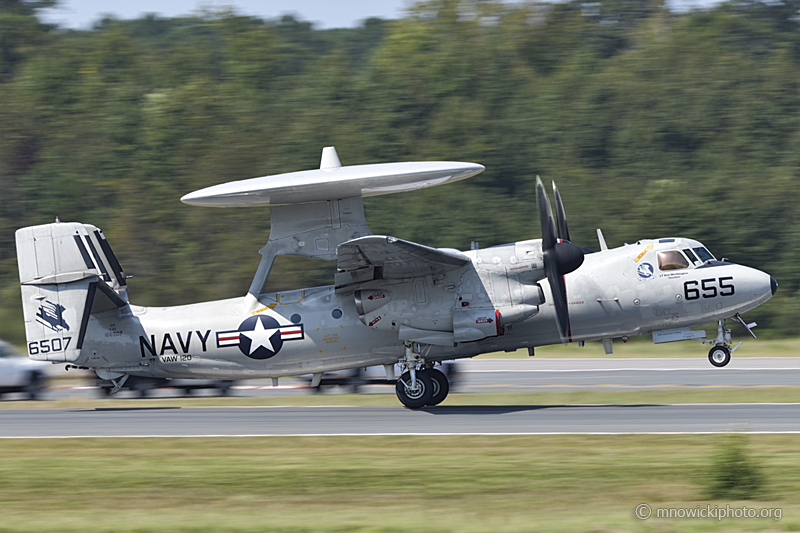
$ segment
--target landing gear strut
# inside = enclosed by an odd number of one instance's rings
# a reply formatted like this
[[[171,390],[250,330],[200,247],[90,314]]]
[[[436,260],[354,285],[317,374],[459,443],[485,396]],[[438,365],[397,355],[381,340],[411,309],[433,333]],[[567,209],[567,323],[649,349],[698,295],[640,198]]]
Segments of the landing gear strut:
[[[723,319],[718,321],[717,336],[713,341],[701,341],[705,343],[713,345],[708,356],[709,362],[716,367],[724,367],[730,362],[732,353],[741,346],[742,342],[740,342],[733,348],[731,348],[731,329],[725,327],[727,321]],[[737,315],[737,319],[744,324],[742,320]],[[748,325],[744,326],[750,331]]]
[[[396,392],[399,400],[407,407],[411,409],[418,409],[428,404],[432,397],[433,393],[433,385],[429,376],[424,372],[418,372],[412,377],[411,373],[407,371],[401,376],[396,385]]]
[[[414,345],[410,342],[405,342],[405,357],[399,362],[403,367],[404,371],[396,385],[396,393],[399,400],[407,407],[411,409],[416,409],[426,406],[433,406],[443,402],[449,392],[449,383],[447,377],[440,371],[433,368],[431,364],[425,362],[424,358],[414,351]]]

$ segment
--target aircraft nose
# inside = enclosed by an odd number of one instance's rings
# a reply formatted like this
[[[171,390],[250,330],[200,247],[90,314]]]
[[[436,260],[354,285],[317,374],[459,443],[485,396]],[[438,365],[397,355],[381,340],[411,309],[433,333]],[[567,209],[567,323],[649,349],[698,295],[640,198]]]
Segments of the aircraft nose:
[[[778,284],[774,277],[770,276],[770,280],[771,292],[773,296],[774,296],[778,288]]]

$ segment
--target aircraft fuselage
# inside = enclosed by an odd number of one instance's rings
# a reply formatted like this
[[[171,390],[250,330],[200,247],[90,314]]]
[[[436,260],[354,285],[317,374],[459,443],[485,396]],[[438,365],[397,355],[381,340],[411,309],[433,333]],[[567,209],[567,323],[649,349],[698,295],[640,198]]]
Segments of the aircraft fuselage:
[[[449,360],[502,350],[512,350],[560,343],[548,281],[542,278],[541,241],[535,240],[461,253],[472,260],[464,267],[435,276],[423,274],[400,280],[375,280],[350,291],[328,286],[166,308],[127,306],[90,316],[80,357],[72,364],[124,374],[160,377],[245,379],[290,376],[397,362],[404,356],[403,339],[419,343],[427,361]],[[569,307],[569,341],[574,342],[617,338],[709,324],[756,307],[771,297],[776,286],[769,274],[741,265],[689,257],[685,251],[704,247],[690,239],[643,240],[635,244],[586,255],[583,265],[565,277]],[[676,251],[688,265],[658,262]],[[30,342],[28,351],[33,359],[42,351],[42,346]],[[54,360],[55,345],[49,346],[47,359]],[[481,335],[481,339],[467,340],[470,334]]]

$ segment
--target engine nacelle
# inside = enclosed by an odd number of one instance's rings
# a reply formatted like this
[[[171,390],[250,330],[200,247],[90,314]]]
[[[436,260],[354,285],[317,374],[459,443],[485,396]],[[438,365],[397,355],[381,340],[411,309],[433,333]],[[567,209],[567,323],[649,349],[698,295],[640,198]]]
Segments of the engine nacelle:
[[[366,289],[355,291],[354,296],[356,309],[360,320],[365,323],[365,316],[385,305],[392,299],[393,295],[390,291]]]
[[[499,325],[503,326],[523,321],[535,315],[539,312],[539,306],[537,305],[520,304],[512,307],[503,307],[498,309]]]
[[[491,309],[473,309],[466,308],[455,310],[453,315],[454,339],[457,342],[468,342],[502,334],[502,327],[500,323],[500,315],[499,310]]]
[[[391,320],[384,320],[391,306],[386,305],[391,302],[393,296],[392,292],[379,289],[364,289],[355,291],[354,295],[355,305],[359,319],[364,325],[369,327],[388,331],[393,329]]]
[[[518,278],[510,277],[507,281],[511,298],[512,306],[531,306],[536,307],[545,303],[545,298],[544,293],[540,285],[536,283],[519,280]]]

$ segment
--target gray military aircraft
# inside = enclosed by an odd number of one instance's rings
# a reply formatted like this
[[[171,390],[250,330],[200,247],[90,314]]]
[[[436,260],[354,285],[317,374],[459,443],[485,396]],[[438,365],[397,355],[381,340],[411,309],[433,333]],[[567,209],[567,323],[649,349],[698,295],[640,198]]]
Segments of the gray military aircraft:
[[[320,169],[230,182],[193,192],[180,199],[186,204],[218,207],[271,206],[271,229],[258,270],[247,295],[238,298],[166,308],[141,307],[128,303],[126,276],[101,230],[89,224],[59,222],[17,230],[16,239],[29,358],[95,370],[100,378],[113,380],[117,391],[128,377],[227,379],[272,378],[313,374],[312,385],[318,384],[324,372],[383,364],[401,402],[411,409],[441,403],[450,391],[447,379],[435,366],[443,361],[503,350],[512,350],[568,342],[602,341],[607,354],[612,352],[611,339],[652,333],[654,343],[694,339],[712,345],[708,358],[715,367],[728,364],[732,350],[727,318],[734,318],[751,333],[755,323],[747,324],[739,315],[767,301],[777,290],[777,282],[765,272],[717,259],[698,241],[682,238],[661,238],[610,249],[598,229],[599,253],[571,244],[561,198],[554,184],[557,227],[545,189],[537,177],[537,196],[542,238],[468,251],[433,248],[389,236],[372,235],[364,217],[362,198],[424,188],[468,178],[485,170],[480,164],[450,162],[424,162],[342,166],[333,147],[324,148]],[[336,260],[335,285],[273,293],[263,291],[276,256],[291,255]],[[717,338],[705,340],[705,332],[690,329],[717,321]],[[403,370],[398,380],[393,374],[397,362]]]

